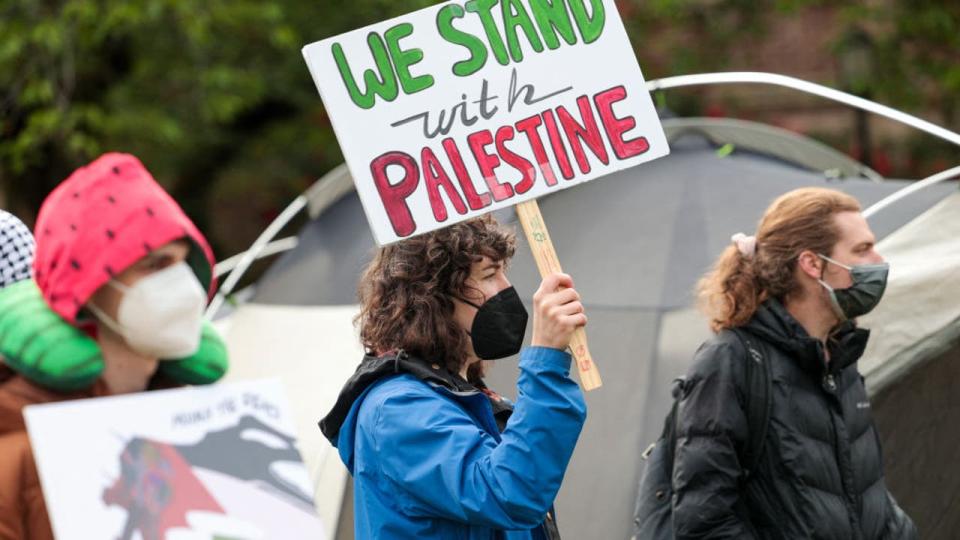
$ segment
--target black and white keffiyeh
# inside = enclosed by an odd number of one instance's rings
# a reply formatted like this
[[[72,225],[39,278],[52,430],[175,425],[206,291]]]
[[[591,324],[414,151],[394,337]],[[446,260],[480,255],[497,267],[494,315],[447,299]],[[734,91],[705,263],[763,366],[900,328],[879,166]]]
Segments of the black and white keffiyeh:
[[[7,212],[0,210],[0,289],[17,282],[31,277],[31,269],[35,248],[35,241],[30,231],[18,218]]]

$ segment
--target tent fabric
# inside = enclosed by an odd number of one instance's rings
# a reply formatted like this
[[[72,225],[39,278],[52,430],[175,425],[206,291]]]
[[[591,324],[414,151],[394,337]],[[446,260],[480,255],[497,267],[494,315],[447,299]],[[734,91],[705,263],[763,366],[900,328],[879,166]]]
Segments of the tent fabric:
[[[327,528],[329,538],[335,538],[343,497],[348,475],[337,454],[320,432],[316,422],[333,406],[342,384],[352,373],[363,353],[351,320],[360,308],[356,306],[328,307],[297,307],[244,304],[229,317],[216,322],[228,346],[232,366],[224,381],[235,381],[279,377],[285,389],[294,418],[299,450],[314,483],[318,515]]]
[[[607,230],[615,231],[618,243],[626,245],[619,252],[636,253],[643,249],[663,255],[669,245],[676,246],[671,261],[682,264],[667,271],[664,262],[641,257],[628,262],[642,275],[656,274],[653,286],[636,287],[627,293],[634,298],[620,299],[620,291],[608,290],[603,299],[593,298],[594,304],[607,305],[611,296],[617,297],[613,302],[636,306],[639,295],[644,305],[660,307],[660,294],[670,297],[673,306],[688,306],[689,285],[736,231],[751,232],[766,206],[777,196],[796,187],[816,184],[849,191],[866,206],[908,185],[903,181],[872,182],[860,179],[828,180],[820,173],[800,169],[780,161],[749,152],[737,152],[723,159],[717,156],[714,146],[701,136],[687,135],[674,142],[672,155],[634,169],[626,170],[540,199],[541,207],[556,205],[563,218],[550,220],[551,237],[558,237],[576,228],[577,236],[592,235],[593,245],[584,246],[605,261],[609,256]],[[253,302],[286,305],[342,305],[356,303],[356,281],[365,264],[371,259],[375,244],[356,192],[349,192],[306,225],[300,235],[299,247],[281,257],[258,283]],[[942,185],[925,190],[882,212],[872,222],[875,232],[881,237],[898,228],[956,188]],[[590,258],[585,254],[564,258],[560,252],[561,259],[572,273]],[[517,222],[512,209],[495,212],[500,220]],[[677,276],[661,294],[659,287],[665,275]],[[709,224],[706,238],[699,236],[704,224]],[[657,234],[666,229],[670,234]]]
[[[960,271],[960,195],[953,194],[907,225],[881,241],[877,248],[892,263],[889,283],[884,298],[875,311],[859,320],[863,326],[875,329],[860,365],[867,384],[884,451],[888,486],[927,539],[953,539],[960,528],[960,513],[955,511],[960,499],[960,471],[957,467],[956,449],[960,443],[960,431],[956,427],[960,406],[956,391],[960,384]]]
[[[957,428],[957,419],[960,415],[960,400],[957,396],[957,390],[960,386],[960,348],[955,341],[953,346],[941,354],[918,365],[898,377],[897,383],[886,385],[882,391],[871,397],[873,411],[881,437],[888,487],[896,496],[901,507],[911,516],[925,540],[954,540],[960,528],[960,512],[956,512],[960,499],[960,468],[957,463],[956,450],[960,445],[960,432]]]
[[[941,353],[955,344],[960,336],[960,223],[960,194],[954,194],[879,243],[877,248],[891,264],[889,283],[883,299],[877,309],[859,320],[864,327],[883,329],[872,336],[860,368],[872,393],[878,393],[916,365]]]
[[[557,502],[558,520],[566,538],[628,538],[641,465],[639,453],[657,437],[669,404],[669,381],[685,372],[696,348],[708,334],[705,320],[693,309],[693,286],[736,232],[752,233],[768,204],[782,193],[804,186],[831,186],[856,196],[865,208],[908,184],[902,181],[835,180],[767,155],[741,150],[720,158],[715,145],[702,136],[690,134],[674,140],[670,156],[541,198],[539,203],[565,271],[572,275],[590,316],[589,345],[603,377],[604,387],[587,395],[589,416]],[[350,306],[356,302],[356,280],[372,256],[375,245],[356,193],[348,193],[332,203],[303,228],[297,248],[281,257],[259,281],[253,303],[280,306]],[[295,336],[306,347],[291,354],[313,351],[311,358],[325,366],[342,363],[331,370],[282,373],[305,382],[314,373],[333,389],[343,382],[359,356],[329,356],[326,343],[356,335],[345,327],[338,338],[327,332]],[[954,185],[934,186],[876,215],[870,222],[879,239],[889,236],[957,190]],[[507,274],[524,298],[531,298],[540,278],[521,233],[518,250]],[[496,361],[487,379],[492,388],[513,398],[518,370],[515,359]],[[263,321],[264,327],[249,326],[245,333],[279,332],[288,337],[304,331],[299,325],[288,328]],[[517,223],[512,209],[495,213],[502,222]],[[324,409],[312,403],[304,413],[319,419]],[[311,397],[316,402],[335,398],[335,394]]]
[[[690,131],[701,133],[718,145],[730,144],[737,148],[768,155],[813,170],[829,171],[832,176],[856,177],[861,176],[882,181],[882,176],[872,169],[824,144],[799,134],[781,128],[759,123],[729,118],[678,118],[664,121],[663,126],[669,142]]]
[[[706,320],[691,314],[683,326],[678,322],[693,304],[693,287],[736,232],[752,233],[768,204],[778,195],[805,185],[835,186],[857,197],[865,207],[905,185],[899,182],[876,183],[863,180],[828,182],[820,176],[749,156],[721,159],[709,148],[698,148],[692,140],[686,148],[674,143],[674,155],[642,167],[634,173],[640,178],[611,177],[543,199],[540,204],[564,268],[574,279],[590,316],[589,343],[605,382],[603,388],[586,396],[590,415],[571,463],[556,509],[564,532],[574,538],[628,538],[641,466],[638,454],[658,436],[669,405],[669,382],[686,371],[697,347],[705,335]],[[896,230],[953,189],[952,185],[922,201],[910,201],[920,207],[896,209],[903,213],[879,214],[871,224],[880,238]],[[519,290],[532,293],[538,280],[528,248],[520,246],[513,264],[511,278]],[[511,370],[494,369],[489,384],[507,394],[515,377]],[[661,359],[657,352],[663,347],[672,348],[675,354]]]

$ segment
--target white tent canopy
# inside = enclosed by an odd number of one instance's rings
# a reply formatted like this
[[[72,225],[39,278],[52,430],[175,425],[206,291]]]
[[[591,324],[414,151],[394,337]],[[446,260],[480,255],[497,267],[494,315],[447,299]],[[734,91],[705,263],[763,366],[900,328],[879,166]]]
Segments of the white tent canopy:
[[[312,307],[245,304],[217,324],[227,343],[232,366],[225,380],[232,381],[279,377],[284,385],[295,416],[299,449],[314,482],[318,514],[329,532],[329,538],[335,538],[348,474],[335,450],[321,434],[317,422],[333,405],[343,382],[352,374],[357,362],[344,359],[359,359],[363,353],[351,321],[359,309],[354,306]]]
[[[891,265],[889,283],[882,302],[874,311],[859,321],[864,327],[880,329],[873,332],[860,368],[872,393],[877,393],[895,382],[906,372],[955,344],[960,334],[960,194],[954,194],[879,243],[878,249]]]

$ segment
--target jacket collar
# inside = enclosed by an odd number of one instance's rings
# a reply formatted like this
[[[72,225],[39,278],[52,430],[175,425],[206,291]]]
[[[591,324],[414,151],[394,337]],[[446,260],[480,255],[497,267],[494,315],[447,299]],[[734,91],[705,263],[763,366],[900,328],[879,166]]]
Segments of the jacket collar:
[[[355,402],[362,398],[366,391],[381,379],[400,374],[409,374],[438,389],[459,398],[464,398],[481,395],[489,398],[498,427],[502,430],[512,410],[512,404],[487,388],[482,381],[475,384],[469,382],[439,363],[430,363],[400,350],[380,356],[366,355],[361,362],[356,371],[345,384],[333,408],[319,423],[320,428],[326,438],[336,447],[340,430]]]
[[[819,376],[827,372],[835,374],[852,365],[863,355],[869,336],[869,331],[858,327],[851,321],[845,322],[832,333],[826,342],[830,353],[829,367],[826,363],[822,343],[809,335],[802,325],[790,314],[780,301],[773,299],[767,299],[744,328],[787,352],[806,370]]]

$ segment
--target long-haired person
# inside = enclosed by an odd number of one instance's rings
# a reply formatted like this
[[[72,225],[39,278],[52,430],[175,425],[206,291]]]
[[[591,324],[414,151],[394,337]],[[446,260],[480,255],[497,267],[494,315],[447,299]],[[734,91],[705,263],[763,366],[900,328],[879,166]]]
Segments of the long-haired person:
[[[700,284],[699,297],[716,335],[703,344],[680,392],[673,476],[673,521],[677,539],[909,539],[917,536],[913,523],[897,505],[885,486],[879,439],[857,362],[867,343],[870,331],[856,327],[855,319],[876,307],[885,289],[888,267],[875,249],[875,239],[854,198],[834,190],[810,188],[793,191],[777,199],[764,214],[755,237],[738,234]],[[756,467],[748,472],[745,456],[752,439],[747,414],[753,399],[745,375],[746,362],[759,360],[770,364],[769,420]],[[757,348],[755,358],[748,354],[748,344],[730,329],[743,333]]]

